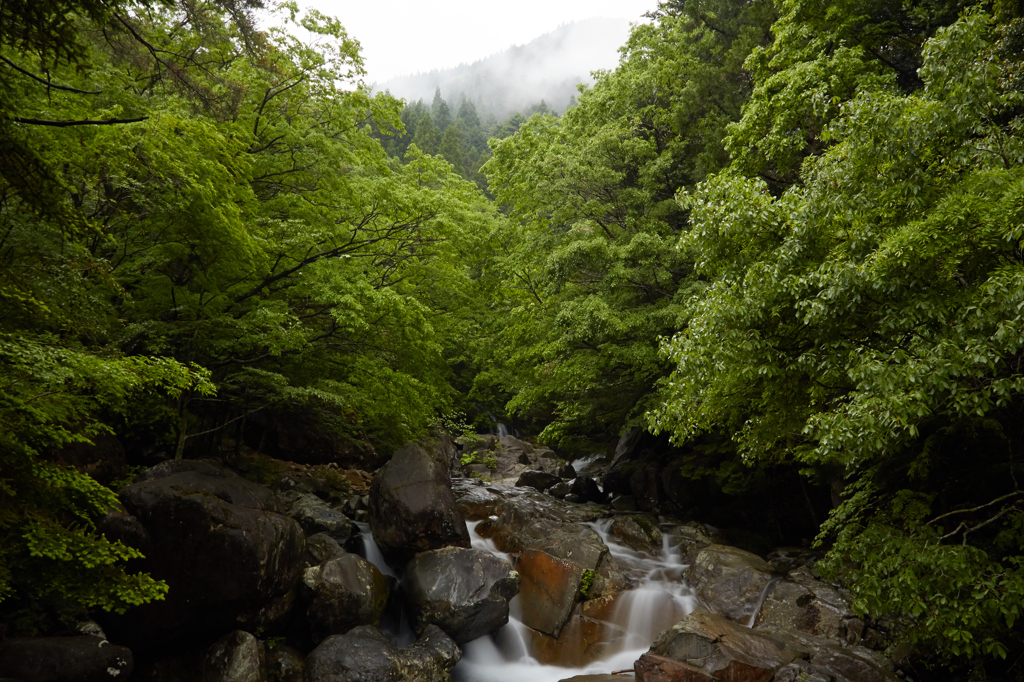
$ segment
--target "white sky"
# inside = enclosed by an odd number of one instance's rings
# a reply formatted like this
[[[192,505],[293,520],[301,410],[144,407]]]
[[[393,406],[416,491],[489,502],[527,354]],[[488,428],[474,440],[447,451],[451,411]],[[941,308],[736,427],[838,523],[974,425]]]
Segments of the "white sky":
[[[470,63],[515,45],[521,45],[564,24],[595,17],[625,18],[632,22],[640,20],[643,13],[656,8],[657,0],[520,0],[511,3],[476,0],[441,0],[434,2],[422,0],[299,0],[300,7],[314,7],[324,13],[337,17],[350,35],[360,41],[370,83],[382,83],[395,76],[453,67],[465,62]]]

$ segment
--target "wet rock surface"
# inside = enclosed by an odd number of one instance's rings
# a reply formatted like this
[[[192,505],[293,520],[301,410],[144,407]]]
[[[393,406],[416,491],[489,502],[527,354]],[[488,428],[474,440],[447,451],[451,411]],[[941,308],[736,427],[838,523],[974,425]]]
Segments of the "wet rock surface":
[[[427,551],[447,546],[470,547],[470,541],[464,518],[455,502],[450,483],[447,465],[418,445],[410,443],[399,448],[391,459],[374,477],[370,492],[369,521],[376,543],[391,566],[402,567],[418,552]]]
[[[308,568],[303,575],[304,592],[308,603],[306,613],[313,642],[318,642],[329,635],[343,633],[357,626],[366,625],[379,625],[391,593],[390,581],[372,564],[355,554],[346,554],[317,566]]]
[[[773,577],[770,567],[766,561],[758,556],[735,547],[723,545],[711,545],[697,552],[687,573],[687,581],[695,591],[698,598],[708,611],[745,623],[753,616],[760,602],[765,589]]]
[[[756,632],[722,616],[696,610],[658,637],[647,654],[638,661],[636,668],[637,679],[646,682],[676,679],[672,676],[690,675],[692,679],[701,679],[701,673],[709,679],[737,681],[744,680],[770,681],[777,670],[798,658],[806,657],[807,650],[785,639]]]
[[[23,682],[108,682],[113,679],[127,679],[135,668],[133,654],[127,647],[114,645],[102,638],[86,635],[73,637],[36,637],[7,639],[0,643],[0,678],[9,678]]]
[[[523,623],[529,627],[557,638],[564,624],[569,619],[576,601],[584,571],[578,564],[552,556],[540,550],[526,550],[520,557],[516,567],[520,575],[520,599]]]
[[[799,630],[818,636],[836,639],[851,644],[859,643],[865,624],[852,612],[846,594],[835,587],[815,578],[808,567],[802,566],[789,572],[786,577],[773,583],[769,588],[755,620],[755,626],[762,624]]]
[[[429,626],[414,644],[401,650],[380,630],[367,626],[360,626],[346,634],[329,637],[310,653],[306,660],[307,680],[313,682],[445,682],[451,679],[451,670],[461,657],[461,652],[453,640],[435,626]]]
[[[445,548],[418,554],[407,566],[402,583],[403,591],[410,607],[411,624],[416,634],[422,634],[431,623],[439,627],[459,644],[496,632],[508,622],[509,612],[508,602],[519,592],[519,576],[509,563],[481,550],[458,548]]]

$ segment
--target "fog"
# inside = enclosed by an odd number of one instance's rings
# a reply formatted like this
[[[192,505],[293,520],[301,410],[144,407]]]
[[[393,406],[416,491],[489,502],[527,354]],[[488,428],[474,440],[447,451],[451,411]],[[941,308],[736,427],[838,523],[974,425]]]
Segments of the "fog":
[[[375,85],[375,91],[387,90],[411,103],[421,99],[429,105],[438,86],[446,102],[455,107],[464,97],[474,102],[481,114],[492,113],[499,119],[543,100],[554,111],[561,112],[569,105],[577,91],[576,83],[592,83],[591,71],[614,68],[618,62],[618,49],[628,37],[630,22],[624,19],[589,19],[565,25],[526,44],[513,47],[478,61],[453,68],[399,77]]]

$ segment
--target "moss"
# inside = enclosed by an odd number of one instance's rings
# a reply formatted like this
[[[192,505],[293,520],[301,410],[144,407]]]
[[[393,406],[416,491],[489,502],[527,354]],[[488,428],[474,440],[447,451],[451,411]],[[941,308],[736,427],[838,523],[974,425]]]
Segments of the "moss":
[[[589,597],[589,592],[593,586],[596,576],[595,571],[587,569],[583,571],[583,573],[580,584],[579,592],[585,599]]]

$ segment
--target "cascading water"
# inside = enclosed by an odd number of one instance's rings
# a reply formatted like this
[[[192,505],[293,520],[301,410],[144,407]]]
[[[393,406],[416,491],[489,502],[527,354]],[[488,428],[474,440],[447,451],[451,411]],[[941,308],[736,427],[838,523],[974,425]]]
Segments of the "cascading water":
[[[496,635],[483,637],[463,645],[464,656],[453,672],[456,682],[554,682],[577,675],[632,669],[634,661],[647,651],[655,637],[694,609],[693,597],[682,576],[685,567],[668,528],[663,534],[663,545],[659,556],[633,550],[621,544],[608,533],[611,519],[590,524],[601,537],[620,566],[636,585],[635,589],[621,593],[605,628],[609,642],[603,658],[580,668],[542,664],[530,653],[528,628],[520,622],[518,597],[510,601],[510,621]],[[357,524],[363,535],[366,558],[389,576],[395,572],[385,563],[367,524]],[[508,561],[510,556],[499,551],[491,540],[482,537],[475,531],[479,521],[467,523],[473,546]],[[407,623],[403,620],[394,634],[402,647],[410,642],[412,637]]]
[[[526,626],[518,619],[518,597],[510,602],[510,621],[494,638],[484,637],[469,643],[464,648],[464,657],[455,669],[455,679],[460,682],[553,682],[580,674],[603,673],[632,668],[635,660],[645,653],[656,636],[693,610],[693,600],[682,578],[684,566],[678,553],[673,549],[670,535],[666,532],[661,554],[657,557],[624,547],[608,534],[609,521],[592,524],[620,565],[640,585],[635,589],[621,594],[611,618],[606,626],[610,642],[605,657],[586,666],[575,668],[541,664],[529,652]],[[473,547],[507,558],[505,554],[496,551],[493,542],[478,536],[475,522],[469,524]]]

